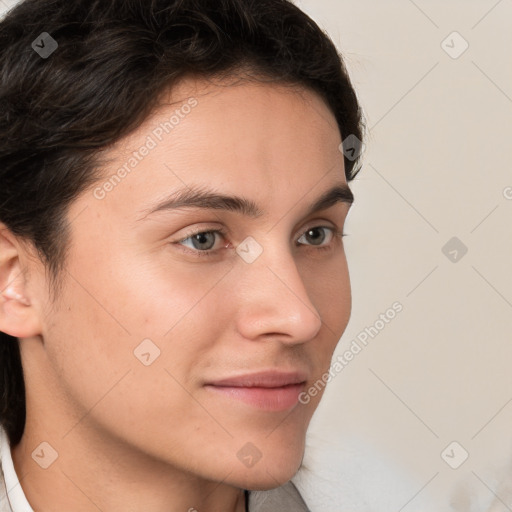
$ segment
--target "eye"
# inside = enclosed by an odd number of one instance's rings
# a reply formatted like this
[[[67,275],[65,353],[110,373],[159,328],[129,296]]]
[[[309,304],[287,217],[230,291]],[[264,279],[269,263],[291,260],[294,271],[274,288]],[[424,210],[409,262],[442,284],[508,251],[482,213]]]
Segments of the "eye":
[[[310,228],[297,240],[297,243],[307,245],[316,246],[320,246],[329,245],[332,241],[335,235],[335,229],[330,227],[320,226],[316,227]]]
[[[229,243],[218,244],[218,239],[226,241],[227,233],[221,230],[204,230],[190,233],[184,238],[173,243],[173,244],[182,246],[186,252],[190,253],[195,256],[210,256],[219,255],[220,249],[228,249]],[[334,249],[334,244],[333,242],[336,237],[341,238],[345,235],[336,228],[329,226],[314,226],[305,231],[296,241],[296,245],[301,246],[310,246],[319,250],[323,250]]]
[[[214,250],[217,242],[222,239],[222,233],[218,231],[202,231],[194,234],[178,242],[180,244],[197,251],[207,251]]]

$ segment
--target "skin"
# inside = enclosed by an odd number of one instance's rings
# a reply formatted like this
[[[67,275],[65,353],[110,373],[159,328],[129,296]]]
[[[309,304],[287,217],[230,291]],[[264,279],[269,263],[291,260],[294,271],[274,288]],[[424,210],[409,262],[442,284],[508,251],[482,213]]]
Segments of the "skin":
[[[315,93],[300,88],[246,81],[229,85],[188,79],[172,92],[173,103],[163,101],[153,116],[108,151],[104,174],[106,180],[143,144],[150,132],[192,96],[199,103],[104,199],[95,199],[92,188],[77,198],[67,212],[72,237],[58,299],[52,303],[44,265],[30,248],[1,225],[0,289],[5,290],[1,300],[0,330],[20,338],[27,393],[27,423],[21,443],[12,449],[13,461],[25,493],[35,512],[82,511],[220,512],[244,510],[243,489],[270,489],[289,481],[301,465],[308,425],[322,393],[285,411],[269,412],[210,391],[203,385],[209,380],[274,368],[307,371],[306,390],[327,371],[336,345],[349,320],[351,299],[349,277],[341,236],[331,236],[331,229],[341,233],[350,205],[345,201],[307,216],[308,208],[325,192],[336,185],[346,186],[340,134],[331,111]],[[240,196],[253,201],[261,212],[256,218],[232,211],[189,208],[147,214],[154,204],[180,188],[208,187],[222,194]],[[200,255],[188,236],[192,231],[223,230],[209,256]],[[160,356],[147,367],[134,356],[134,350],[148,337],[160,349]],[[44,440],[55,449],[59,457],[45,470],[35,463],[32,453]],[[264,250],[252,264],[243,260],[234,249],[250,235]],[[236,455],[248,441],[260,450],[261,460],[247,468]]]

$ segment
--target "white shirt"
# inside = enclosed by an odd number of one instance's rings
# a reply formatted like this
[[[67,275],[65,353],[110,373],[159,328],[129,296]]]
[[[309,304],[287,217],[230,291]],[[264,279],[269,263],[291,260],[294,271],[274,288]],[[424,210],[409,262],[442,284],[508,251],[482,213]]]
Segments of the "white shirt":
[[[4,429],[0,427],[0,512],[33,512],[26,498],[15,470],[7,437]]]
[[[26,498],[16,473],[12,459],[9,443],[4,429],[0,427],[0,512],[34,512]],[[250,493],[249,502],[249,512],[310,512],[293,483],[289,482],[288,484],[270,491],[259,491]]]

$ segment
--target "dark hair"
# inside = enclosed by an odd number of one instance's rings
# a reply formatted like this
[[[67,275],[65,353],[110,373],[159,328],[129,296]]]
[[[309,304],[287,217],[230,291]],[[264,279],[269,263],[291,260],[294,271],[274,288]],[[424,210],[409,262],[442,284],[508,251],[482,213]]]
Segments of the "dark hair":
[[[33,246],[47,267],[55,289],[64,264],[69,237],[65,216],[71,202],[101,177],[99,159],[100,152],[132,131],[151,115],[161,96],[185,77],[195,76],[206,78],[240,76],[241,70],[249,70],[254,77],[307,87],[320,95],[335,115],[343,141],[350,134],[362,140],[363,121],[359,104],[342,60],[328,36],[304,13],[288,0],[25,0],[10,11],[0,25],[0,219],[13,233]],[[25,390],[18,340],[0,332],[0,420],[13,447],[22,439],[25,423]],[[50,49],[43,33],[48,33],[59,45],[51,55],[39,55],[34,44]],[[344,157],[347,180],[355,177],[357,159]]]

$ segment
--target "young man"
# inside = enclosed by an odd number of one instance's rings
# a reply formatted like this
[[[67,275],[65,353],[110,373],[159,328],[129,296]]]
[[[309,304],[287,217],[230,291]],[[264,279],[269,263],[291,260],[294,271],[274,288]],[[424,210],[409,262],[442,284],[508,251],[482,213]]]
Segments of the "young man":
[[[208,512],[307,511],[307,507],[290,480],[301,466],[307,428],[324,388],[317,385],[328,371],[332,354],[350,316],[350,284],[342,240],[343,226],[353,197],[347,183],[355,175],[361,135],[361,114],[354,90],[333,44],[313,21],[287,0],[25,0],[0,23],[0,385],[1,457],[0,510],[9,512],[92,511]]]

